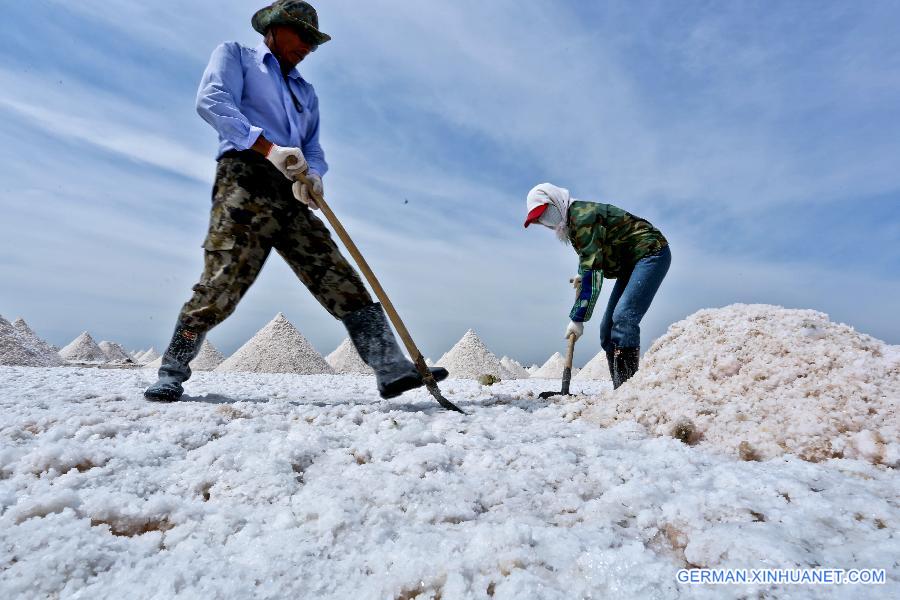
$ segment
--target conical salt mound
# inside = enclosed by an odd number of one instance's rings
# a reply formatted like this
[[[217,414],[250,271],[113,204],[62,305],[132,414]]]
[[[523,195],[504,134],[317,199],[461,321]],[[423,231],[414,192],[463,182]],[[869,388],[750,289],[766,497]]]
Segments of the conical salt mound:
[[[204,339],[197,356],[189,365],[193,371],[213,371],[226,359],[211,343]],[[149,369],[157,370],[161,367],[162,361],[162,356],[159,356],[154,360],[142,366]]]
[[[532,378],[559,379],[561,378],[565,367],[565,360],[558,351],[552,355],[540,368],[531,375]]]
[[[344,374],[374,374],[374,372],[362,359],[349,338],[345,338],[339,346],[330,354],[326,357],[326,361],[337,373]]]
[[[606,425],[632,419],[643,424],[651,434],[691,439],[704,446],[750,460],[764,460],[791,454],[813,462],[835,458],[856,459],[900,468],[900,348],[855,331],[852,327],[830,321],[827,315],[813,310],[786,309],[778,306],[737,304],[719,308],[702,310],[674,324],[647,351],[635,376],[614,392],[602,392],[585,416]]]
[[[98,345],[106,357],[108,362],[115,363],[132,363],[133,359],[128,354],[122,346],[114,342],[105,341],[101,341]]]
[[[108,361],[104,352],[87,332],[84,332],[70,343],[59,351],[59,355],[68,362],[87,363],[96,363],[101,364]]]
[[[208,340],[204,339],[197,357],[189,364],[193,371],[214,371],[225,359],[224,355],[213,345]]]
[[[529,376],[533,376],[540,368],[537,364],[533,364],[525,370],[528,372]]]
[[[450,377],[474,379],[487,374],[502,378],[500,361],[495,355],[491,353],[473,330],[469,329],[457,344],[441,357],[437,364],[447,369],[450,373]]]
[[[518,362],[508,357],[504,356],[500,361],[502,370],[501,375],[501,379],[521,379],[528,378],[529,374],[525,368]]]
[[[156,349],[152,347],[141,355],[137,362],[142,365],[148,365],[154,361],[158,360],[162,356],[155,350]]]
[[[19,335],[15,327],[0,315],[0,364],[12,366],[47,366],[46,361],[37,350],[26,344]]]
[[[31,366],[60,366],[65,363],[58,354],[56,349],[37,335],[22,318],[19,318],[12,324],[15,329],[23,346],[34,351],[39,363]]]
[[[611,377],[609,372],[608,363],[605,351],[601,350],[598,354],[589,361],[578,373],[574,378],[582,380],[587,380],[610,381]]]
[[[276,317],[231,356],[218,366],[214,371],[237,371],[248,372],[314,374],[334,374],[334,370],[291,323],[286,319],[281,312]]]

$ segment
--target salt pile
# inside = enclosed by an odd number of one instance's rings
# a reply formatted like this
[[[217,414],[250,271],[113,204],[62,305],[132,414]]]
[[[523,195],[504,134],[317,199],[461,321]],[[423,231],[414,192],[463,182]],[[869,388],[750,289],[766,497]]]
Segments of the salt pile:
[[[585,380],[600,380],[611,381],[608,363],[605,351],[601,350],[598,354],[589,361],[574,378]]]
[[[65,363],[58,354],[58,349],[53,346],[38,336],[22,318],[18,318],[13,323],[13,327],[15,328],[21,342],[24,346],[33,349],[45,364],[34,366],[60,366]]]
[[[196,358],[189,364],[193,371],[214,371],[225,359],[224,355],[211,343],[205,338]]]
[[[162,356],[155,350],[154,346],[147,350],[147,351],[140,355],[139,359],[137,359],[138,364],[147,365],[159,359]]]
[[[333,374],[334,370],[325,360],[286,318],[281,312],[278,315],[232,355],[216,368],[215,371],[229,371],[308,374]]]
[[[30,358],[24,362],[19,362],[20,366],[36,366],[47,367],[60,366],[65,363],[58,354],[56,349],[38,336],[22,318],[18,318],[12,324],[15,334],[18,338],[18,342],[29,354]],[[11,362],[7,363],[0,359],[0,364],[14,364]]]
[[[507,380],[512,379],[521,379],[528,378],[529,374],[525,368],[518,362],[506,356],[505,356],[500,359],[501,369],[501,379]]]
[[[537,364],[533,364],[525,370],[528,372],[529,376],[533,376],[535,372],[537,372],[540,368]]]
[[[450,377],[457,378],[476,379],[483,375],[492,375],[498,378],[502,378],[500,361],[495,355],[491,353],[473,330],[469,329],[460,340],[446,353],[440,358],[437,364],[449,370]]]
[[[128,354],[122,346],[114,342],[106,341],[102,341],[97,345],[103,352],[108,362],[115,363],[132,363],[133,359]]]
[[[204,339],[197,356],[188,364],[193,371],[213,371],[226,359],[208,340]],[[163,357],[159,357],[143,366],[150,369],[157,370],[161,367]]]
[[[895,467],[900,466],[900,349],[858,332],[849,326],[831,322],[824,313],[808,310],[790,310],[775,306],[734,304],[723,308],[702,310],[677,323],[647,351],[638,374],[617,391],[602,394],[584,416],[605,425],[634,419],[656,435],[675,435],[752,461],[794,454],[813,463],[834,457],[856,458]]]
[[[58,354],[64,359],[69,362],[88,363],[96,363],[101,364],[107,362],[106,355],[89,334],[85,331],[69,344],[60,350]]]
[[[333,368],[335,372],[342,374],[374,374],[374,372],[362,359],[349,338],[345,338],[339,346],[330,354],[326,358],[326,362]]]
[[[561,378],[565,367],[565,360],[559,352],[555,352],[538,370],[531,374],[531,378],[559,379]]]
[[[0,364],[14,366],[56,366],[48,363],[48,358],[28,344],[21,337],[15,327],[0,315]]]

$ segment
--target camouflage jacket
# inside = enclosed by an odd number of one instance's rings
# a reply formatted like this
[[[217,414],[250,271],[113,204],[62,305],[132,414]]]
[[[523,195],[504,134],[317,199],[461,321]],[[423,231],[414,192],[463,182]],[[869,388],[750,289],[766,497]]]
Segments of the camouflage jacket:
[[[568,215],[568,231],[570,240],[579,257],[579,273],[581,280],[576,287],[576,299],[570,314],[570,320],[581,322],[589,320],[600,292],[604,276],[611,279],[628,273],[640,259],[658,252],[668,244],[661,232],[648,222],[613,205],[581,201],[576,201],[571,204]]]
[[[646,220],[631,214],[613,205],[581,201],[574,201],[569,208],[568,225],[569,238],[579,257],[579,270],[599,270],[607,278],[613,279],[624,273],[628,273],[639,260],[659,251],[668,244],[662,233]]]

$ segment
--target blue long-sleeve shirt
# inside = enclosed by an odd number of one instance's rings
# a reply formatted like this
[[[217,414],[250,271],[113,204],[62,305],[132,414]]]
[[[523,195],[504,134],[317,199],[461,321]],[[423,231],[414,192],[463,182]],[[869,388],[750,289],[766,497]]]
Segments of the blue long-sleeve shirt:
[[[198,89],[196,105],[198,114],[217,131],[220,140],[217,157],[232,149],[245,150],[251,147],[262,133],[271,142],[280,146],[300,147],[312,170],[323,176],[328,168],[319,140],[319,117],[318,100],[312,85],[303,79],[295,67],[283,78],[277,59],[264,42],[251,49],[235,42],[226,42],[217,47],[213,52]]]

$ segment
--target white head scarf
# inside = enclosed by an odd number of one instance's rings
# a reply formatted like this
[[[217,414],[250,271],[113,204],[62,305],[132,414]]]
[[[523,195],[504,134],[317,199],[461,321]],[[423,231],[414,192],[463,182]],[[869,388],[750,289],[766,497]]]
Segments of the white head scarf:
[[[526,199],[526,214],[538,207],[545,204],[549,205],[538,220],[538,222],[554,230],[558,238],[564,243],[568,243],[567,219],[569,207],[574,200],[570,196],[569,190],[554,185],[550,183],[541,183],[532,188],[528,193]]]

